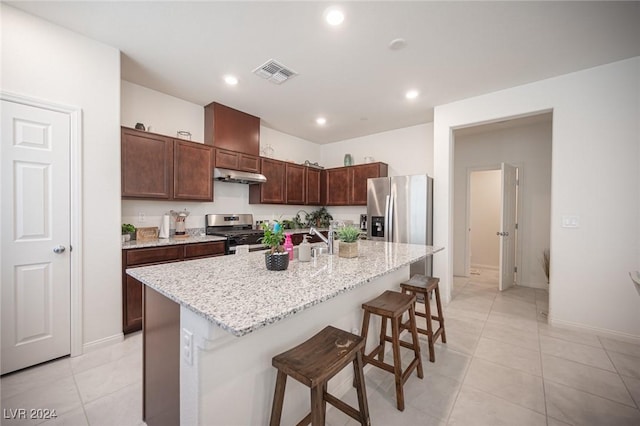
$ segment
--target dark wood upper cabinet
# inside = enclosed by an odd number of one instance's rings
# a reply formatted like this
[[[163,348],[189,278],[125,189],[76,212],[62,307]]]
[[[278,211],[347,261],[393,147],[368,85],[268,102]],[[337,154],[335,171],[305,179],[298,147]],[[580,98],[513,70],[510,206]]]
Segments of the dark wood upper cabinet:
[[[286,204],[298,204],[303,205],[306,201],[306,183],[307,167],[290,163],[286,163],[285,167],[286,197]]]
[[[173,167],[173,142],[171,138],[130,129],[125,128],[121,129],[121,167],[122,197],[164,199],[170,199],[172,195]]]
[[[173,199],[188,200],[192,200],[213,201],[213,187],[212,174],[213,158],[212,148],[202,144],[178,140],[174,140],[174,180]]]
[[[321,170],[309,167],[306,167],[306,200],[305,204],[310,205],[322,205],[321,192]]]
[[[230,169],[256,173],[260,173],[260,157],[232,151],[215,148],[215,167],[225,168]]]
[[[351,200],[352,178],[352,174],[349,167],[337,168],[327,169],[325,174],[326,184],[326,204],[335,206],[344,205],[349,205]]]
[[[374,163],[329,169],[325,170],[322,187],[323,194],[326,198],[325,204],[330,206],[351,205],[367,205],[367,179],[372,178],[385,177],[388,173],[388,165],[384,163],[378,162]]]
[[[205,144],[212,145],[218,148],[234,151],[255,156],[259,156],[260,123],[260,118],[245,113],[215,102],[205,106]]]
[[[121,160],[122,198],[144,198],[170,200],[213,201],[213,194],[212,170],[213,166],[213,148],[199,143],[175,139],[164,136],[128,128],[121,128]]]
[[[388,173],[388,166],[384,163],[377,162],[377,163],[364,164],[350,167],[352,187],[351,198],[350,205],[367,205],[367,179],[371,178],[386,177]]]
[[[249,185],[249,204],[286,204],[286,163],[282,161],[261,157],[261,172],[267,179],[267,183]]]

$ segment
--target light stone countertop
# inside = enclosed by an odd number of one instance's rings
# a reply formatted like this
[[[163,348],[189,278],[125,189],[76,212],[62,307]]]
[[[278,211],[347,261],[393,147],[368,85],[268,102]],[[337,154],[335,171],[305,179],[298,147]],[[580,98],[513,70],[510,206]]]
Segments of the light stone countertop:
[[[209,242],[226,241],[225,237],[206,235],[190,235],[186,238],[176,238],[172,237],[167,239],[161,239],[146,241],[141,241],[135,240],[122,243],[122,249],[132,249],[165,246]]]
[[[371,241],[359,241],[359,257],[353,259],[341,258],[336,254],[332,255],[323,254],[309,262],[290,261],[287,271],[267,271],[265,265],[264,252],[225,256],[128,269],[127,274],[236,336],[242,336],[363,285],[375,279],[442,250],[431,246]]]

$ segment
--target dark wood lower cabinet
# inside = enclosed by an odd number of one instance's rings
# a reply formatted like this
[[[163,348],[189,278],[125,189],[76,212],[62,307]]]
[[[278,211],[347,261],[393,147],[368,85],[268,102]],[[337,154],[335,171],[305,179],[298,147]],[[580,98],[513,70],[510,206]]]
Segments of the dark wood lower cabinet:
[[[143,420],[150,426],[172,426],[180,424],[180,353],[181,349],[180,328],[180,305],[146,286],[143,286],[144,300],[143,367]]]
[[[225,241],[195,243],[179,245],[122,250],[122,307],[123,333],[130,333],[142,329],[142,297],[143,291],[141,283],[126,274],[126,268],[138,267],[209,257],[224,255],[225,251]]]

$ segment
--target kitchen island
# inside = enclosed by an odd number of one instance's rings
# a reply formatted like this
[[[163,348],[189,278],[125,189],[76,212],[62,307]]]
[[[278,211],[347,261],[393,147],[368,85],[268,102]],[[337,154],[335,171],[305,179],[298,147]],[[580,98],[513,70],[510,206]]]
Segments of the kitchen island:
[[[429,246],[366,241],[359,241],[359,258],[350,259],[324,254],[306,263],[292,260],[287,271],[266,271],[263,253],[253,253],[131,269],[126,272],[145,285],[145,420],[151,426],[171,417],[149,412],[154,406],[169,407],[175,395],[161,395],[162,404],[149,400],[149,394],[165,387],[147,369],[170,373],[170,367],[159,361],[168,351],[174,368],[179,370],[179,403],[179,418],[182,425],[253,425],[268,423],[276,375],[270,361],[273,356],[300,343],[328,325],[359,333],[362,315],[361,304],[388,289],[398,289],[399,283],[409,278],[409,265],[440,250]],[[296,423],[309,408],[309,389],[290,379],[287,388],[282,424]],[[338,395],[349,390],[352,372],[346,369],[329,383],[330,390]]]

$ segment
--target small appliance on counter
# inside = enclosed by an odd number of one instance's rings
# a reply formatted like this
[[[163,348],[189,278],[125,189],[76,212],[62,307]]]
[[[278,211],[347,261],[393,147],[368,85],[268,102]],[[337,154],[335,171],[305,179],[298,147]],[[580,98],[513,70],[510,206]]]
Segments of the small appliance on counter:
[[[186,232],[186,228],[185,219],[189,216],[190,212],[189,213],[186,209],[180,212],[172,210],[170,211],[171,215],[175,218],[176,225],[175,230],[175,238],[183,238],[187,237]]]
[[[254,224],[252,214],[207,214],[205,217],[205,231],[207,235],[227,237],[226,254],[234,254],[237,246],[242,246],[247,245],[250,252],[255,251],[264,250],[269,247],[259,242],[265,232],[261,229],[252,229]]]

